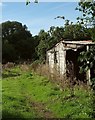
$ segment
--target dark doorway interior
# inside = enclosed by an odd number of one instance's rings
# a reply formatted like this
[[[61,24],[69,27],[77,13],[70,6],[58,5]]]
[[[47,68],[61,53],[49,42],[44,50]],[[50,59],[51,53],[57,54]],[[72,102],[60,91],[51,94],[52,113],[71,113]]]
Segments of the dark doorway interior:
[[[79,80],[85,81],[86,77],[86,73],[80,73],[80,68],[78,67],[82,64],[78,61],[78,59],[80,52],[81,52],[86,48],[82,48],[80,49],[76,50],[78,51],[71,50],[67,50],[66,53],[66,57],[67,71],[67,75],[69,78],[68,73],[68,71],[71,73],[69,74],[73,74],[76,79]],[[73,71],[74,72],[68,70],[69,69],[72,69]],[[72,65],[71,66],[71,64],[72,64]],[[74,68],[71,68],[72,67]]]
[[[95,78],[95,64],[91,70],[91,79]]]

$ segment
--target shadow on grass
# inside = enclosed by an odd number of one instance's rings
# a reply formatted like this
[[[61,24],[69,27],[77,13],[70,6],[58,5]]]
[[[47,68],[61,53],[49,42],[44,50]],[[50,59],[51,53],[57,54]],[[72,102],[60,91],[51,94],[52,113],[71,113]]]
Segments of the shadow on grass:
[[[6,110],[3,110],[2,113],[2,120],[19,120],[17,119],[21,120],[25,120],[27,119],[23,118],[23,116],[17,113],[18,114],[10,113]]]
[[[92,107],[93,111],[92,114],[92,118],[94,118],[95,120],[95,85],[93,89],[92,102]]]
[[[22,75],[19,73],[3,73],[2,76],[2,78],[15,77]]]
[[[22,117],[24,116],[18,113],[14,114],[16,113],[11,113],[6,110],[3,110],[2,113],[2,119],[0,120],[33,120],[35,118],[28,118]]]

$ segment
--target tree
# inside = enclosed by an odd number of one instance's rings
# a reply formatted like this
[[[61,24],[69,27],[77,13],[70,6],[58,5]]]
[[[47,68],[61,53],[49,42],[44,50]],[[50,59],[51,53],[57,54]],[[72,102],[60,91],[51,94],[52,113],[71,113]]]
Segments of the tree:
[[[64,34],[60,36],[64,39],[77,40],[82,40],[91,39],[91,33],[89,31],[89,29],[88,29],[80,24],[80,23],[73,24],[73,22],[69,22],[71,21],[67,19],[66,20],[64,16],[57,16],[55,19],[59,18],[65,20],[64,29],[63,27],[64,31],[62,31],[63,33],[61,34]]]
[[[17,59],[16,53],[17,54],[15,49],[14,49],[13,45],[8,43],[9,42],[5,42],[2,46],[3,50],[2,53],[3,57],[3,61],[1,62],[5,63],[9,61],[13,61]]]
[[[48,41],[50,37],[48,33],[43,30],[40,31],[38,37],[39,35],[39,41],[40,39],[39,44],[37,47],[37,53],[39,58],[43,63],[46,58],[46,52],[49,47]]]
[[[76,19],[80,20],[81,23],[87,27],[88,27],[92,28],[90,30],[91,35],[91,39],[95,42],[95,1],[93,0],[91,1],[93,2],[87,2],[86,0],[82,0],[84,1],[79,2],[79,5],[76,9],[82,12],[83,14],[82,18],[79,17]],[[81,65],[82,71],[87,71],[87,70],[92,68],[94,72],[93,74],[94,74],[93,78],[91,80],[92,84],[91,87],[93,91],[92,100],[92,106],[93,110],[91,116],[92,114],[92,118],[95,118],[95,46],[91,46],[93,47],[90,47],[89,51],[83,52],[81,54],[79,58],[82,63],[82,67]],[[88,63],[86,62],[89,61]]]
[[[92,29],[91,30],[92,40],[95,40],[95,34],[92,33],[95,33],[95,1],[93,0],[91,1],[93,2],[87,2],[87,0],[81,0],[83,1],[79,2],[78,7],[76,7],[76,10],[78,10],[83,13],[82,16],[83,17],[79,17],[77,18],[78,22],[79,22],[87,27],[91,27]]]
[[[3,23],[2,24],[2,38],[4,43],[7,39],[8,41],[9,42],[13,44],[18,42],[19,40],[20,39],[24,39],[22,38],[26,39],[28,37],[32,37],[31,33],[28,31],[26,25],[21,25],[23,24],[16,21],[11,21],[13,22],[8,21]]]
[[[49,43],[48,41],[49,47],[50,48],[60,41],[60,40],[64,39],[63,38],[64,33],[63,35],[64,32],[64,28],[62,27],[57,27],[51,26],[48,32],[50,36]]]
[[[83,26],[80,24],[73,24],[71,21],[71,24],[69,20],[67,20],[65,21],[64,34],[64,38],[66,39],[79,40],[84,40],[92,38],[91,37],[91,36],[88,29]]]
[[[3,61],[7,61],[6,62],[10,61],[14,61],[23,59],[27,60],[25,59],[32,59],[35,47],[33,44],[34,44],[33,38],[31,34],[27,29],[26,25],[21,25],[23,24],[16,21],[8,21],[3,23],[2,24],[2,46],[3,50],[2,48]],[[11,57],[8,57],[9,56]]]
[[[88,2],[85,0],[82,1],[78,3],[80,4],[78,4],[79,6],[75,9],[81,11],[83,15],[80,19],[80,17],[77,18],[81,24],[89,28],[89,31],[91,35],[91,39],[95,42],[95,1],[93,0],[91,1],[93,2]],[[82,71],[87,71],[89,69],[93,68],[94,70],[93,69],[94,73],[93,74],[95,75],[95,49],[95,45],[91,47],[90,47],[88,51],[85,51],[81,53],[80,54],[79,60],[82,62],[82,66],[79,68],[82,68]],[[94,90],[95,88],[95,77],[94,75],[94,78],[91,79],[94,79],[94,81],[92,81],[92,86]]]
[[[33,57],[34,59],[32,60],[38,60],[39,58],[38,50],[38,46],[40,42],[39,36],[37,35],[36,34],[33,38],[35,48],[34,51]]]

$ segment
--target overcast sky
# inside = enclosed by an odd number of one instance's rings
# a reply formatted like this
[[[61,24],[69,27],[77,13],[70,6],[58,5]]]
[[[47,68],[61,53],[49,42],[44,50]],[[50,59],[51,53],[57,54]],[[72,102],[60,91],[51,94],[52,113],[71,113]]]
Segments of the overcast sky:
[[[27,6],[26,7],[25,2],[3,2],[3,6],[1,3],[0,8],[2,5],[2,22],[9,21],[7,20],[13,21],[17,21],[22,23],[26,25],[33,35],[34,35],[38,34],[41,29],[43,29],[47,31],[48,29],[49,31],[50,26],[63,26],[64,24],[64,20],[60,19],[54,19],[55,17],[60,16],[65,16],[65,18],[70,20],[74,22],[76,22],[76,18],[81,15],[80,14],[78,10],[77,12],[75,9],[78,4],[77,2],[40,2],[37,4],[33,3],[33,2]]]

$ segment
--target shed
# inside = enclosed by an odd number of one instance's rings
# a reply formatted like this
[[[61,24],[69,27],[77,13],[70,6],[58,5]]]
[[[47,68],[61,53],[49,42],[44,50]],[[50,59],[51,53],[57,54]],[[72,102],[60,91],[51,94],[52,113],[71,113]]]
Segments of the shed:
[[[84,77],[90,82],[90,70],[86,71],[88,72],[84,74],[86,75],[82,75],[82,73],[80,76],[79,69],[79,64],[77,60],[78,56],[79,56],[80,52],[82,52],[84,49],[88,51],[90,46],[95,45],[95,43],[90,40],[80,41],[73,41],[67,40],[69,41],[67,41],[65,40],[61,41],[58,43],[53,47],[47,51],[47,59],[51,72],[53,68],[54,68],[55,64],[58,69],[60,73],[60,74],[64,75],[64,74],[66,75],[67,73],[68,61],[70,65],[73,64],[73,69],[74,75],[76,78],[80,78],[80,80],[83,76]]]

